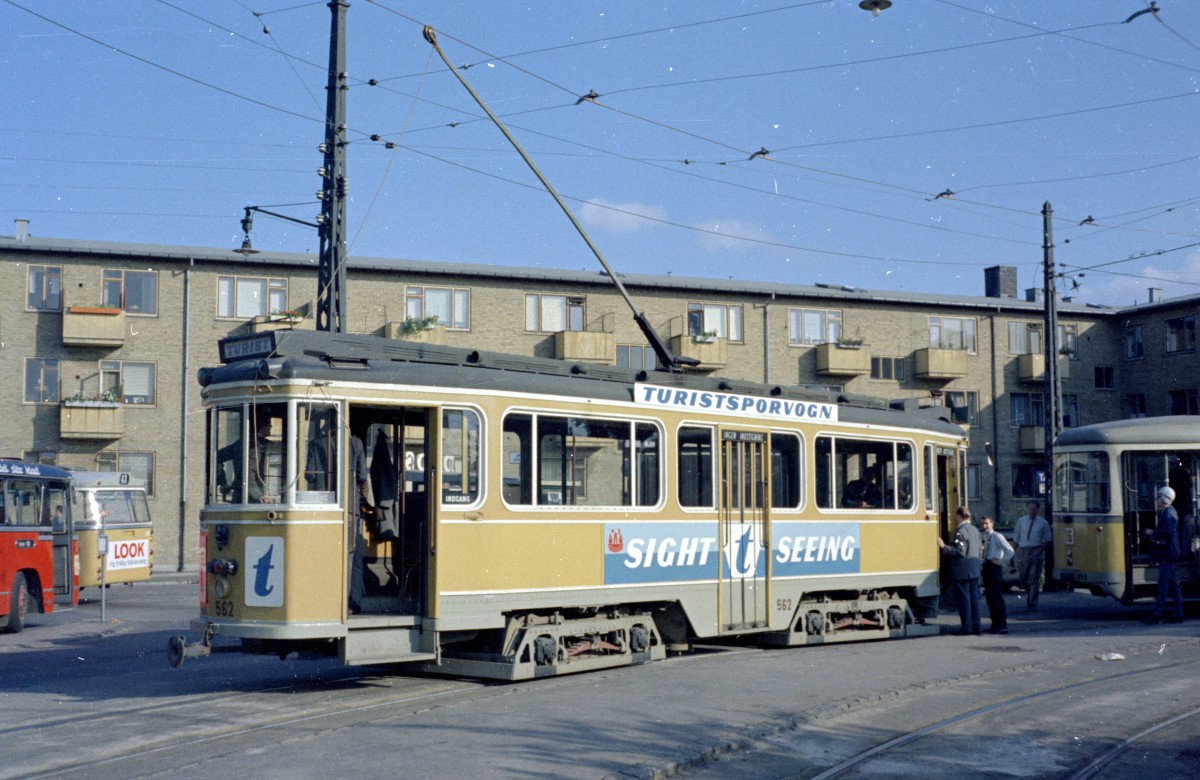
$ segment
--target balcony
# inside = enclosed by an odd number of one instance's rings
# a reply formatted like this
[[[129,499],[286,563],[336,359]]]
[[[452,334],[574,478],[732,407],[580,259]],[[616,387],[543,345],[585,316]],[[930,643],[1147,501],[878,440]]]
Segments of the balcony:
[[[402,322],[388,322],[384,328],[384,337],[391,339],[398,339],[412,342],[439,345],[445,345],[445,326],[431,323],[427,325],[414,324],[410,319]]]
[[[67,346],[118,347],[125,345],[125,312],[118,308],[72,306],[64,308],[62,315],[62,343]]]
[[[965,377],[968,373],[968,351],[959,349],[925,348],[916,351],[916,376],[921,379],[948,380]]]
[[[822,376],[856,376],[868,374],[871,369],[871,355],[869,349],[864,345],[849,345],[834,343],[824,343],[816,347],[817,373]]]
[[[670,349],[676,356],[696,359],[700,364],[689,368],[695,371],[714,371],[725,367],[727,363],[727,341],[714,337],[696,337],[685,335],[677,335],[670,338]]]
[[[1042,455],[1045,451],[1045,430],[1044,426],[1021,426],[1019,429],[1019,440],[1020,450],[1022,454],[1033,454]]]
[[[560,360],[611,365],[615,363],[616,354],[615,335],[610,332],[588,331],[561,331],[555,334],[555,357]]]
[[[260,333],[272,331],[300,329],[305,320],[301,317],[283,314],[256,315],[248,323],[248,328],[250,333]],[[315,328],[315,323],[306,326],[310,329]]]
[[[1043,354],[1028,354],[1019,356],[1018,360],[1019,374],[1019,380],[1023,383],[1040,383],[1044,381],[1045,371],[1045,359]],[[1067,355],[1060,355],[1057,361],[1060,379],[1070,378],[1070,365],[1071,361]]]
[[[120,403],[105,401],[64,401],[61,406],[60,423],[60,439],[118,439],[124,435],[124,408]]]

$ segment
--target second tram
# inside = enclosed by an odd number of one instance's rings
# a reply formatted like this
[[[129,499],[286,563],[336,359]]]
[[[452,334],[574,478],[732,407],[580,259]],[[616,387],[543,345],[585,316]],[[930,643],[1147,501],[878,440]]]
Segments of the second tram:
[[[1125,603],[1154,596],[1158,569],[1151,560],[1150,544],[1143,532],[1155,525],[1155,494],[1159,487],[1168,486],[1176,491],[1175,508],[1179,516],[1181,559],[1176,570],[1186,599],[1200,597],[1200,543],[1196,522],[1196,470],[1200,462],[1200,424],[1194,416],[1122,420],[1063,430],[1054,447],[1054,493],[1053,498],[1055,579],[1071,587],[1085,588],[1094,594],[1113,597]]]
[[[506,679],[522,679],[648,661],[704,638],[751,634],[781,646],[937,633],[922,619],[936,610],[939,582],[938,534],[949,536],[954,507],[963,502],[964,433],[943,412],[806,390],[480,352],[377,338],[296,330],[225,339],[220,346],[223,365],[200,371],[207,414],[207,498],[201,519],[203,564],[199,645],[171,639],[171,663],[229,646],[213,637],[240,639],[233,649],[286,655],[296,650],[335,654],[346,664],[412,663],[433,671]],[[358,516],[364,516],[361,572],[356,558]]]

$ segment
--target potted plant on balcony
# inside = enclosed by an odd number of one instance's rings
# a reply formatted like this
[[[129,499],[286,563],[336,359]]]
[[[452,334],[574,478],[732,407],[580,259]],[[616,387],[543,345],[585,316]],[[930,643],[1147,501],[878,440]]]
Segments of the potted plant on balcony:
[[[853,337],[839,337],[835,342],[837,347],[843,349],[861,349],[864,344],[864,339]]]
[[[693,338],[696,343],[701,343],[710,344],[716,342],[718,335],[717,331],[713,330],[702,330],[693,335]]]
[[[69,407],[115,408],[120,405],[118,396],[113,390],[106,390],[97,396],[90,396],[85,394],[81,391],[63,400],[61,405]]]
[[[437,314],[422,318],[408,317],[401,323],[401,331],[406,335],[414,335],[423,331],[433,330],[438,323],[438,319]]]

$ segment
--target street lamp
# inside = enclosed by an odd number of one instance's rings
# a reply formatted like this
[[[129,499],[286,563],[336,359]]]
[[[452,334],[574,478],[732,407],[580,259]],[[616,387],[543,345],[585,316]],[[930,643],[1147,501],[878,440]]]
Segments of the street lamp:
[[[891,0],[862,0],[859,4],[860,9],[871,12],[873,16],[878,17],[882,11],[890,8],[892,4]]]

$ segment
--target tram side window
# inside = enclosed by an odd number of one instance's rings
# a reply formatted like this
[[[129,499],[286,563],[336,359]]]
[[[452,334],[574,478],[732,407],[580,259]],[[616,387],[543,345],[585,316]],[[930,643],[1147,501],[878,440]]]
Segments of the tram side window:
[[[1107,512],[1110,508],[1109,462],[1107,453],[1103,452],[1073,453],[1057,456],[1055,464],[1056,511],[1075,512]]]
[[[531,466],[532,462],[532,415],[524,414],[511,414],[504,419],[502,438],[502,465],[503,497],[506,503],[517,505],[529,505],[533,503]]]
[[[660,496],[661,440],[658,427],[647,423],[640,423],[635,426],[637,439],[635,456],[637,480],[637,506],[653,506],[659,503]]]
[[[816,444],[816,460],[818,504],[821,508],[910,509],[913,505],[913,448],[905,443],[847,438],[818,437]]]
[[[714,506],[713,476],[713,455],[712,430],[708,428],[681,427],[677,436],[678,460],[678,499],[681,506],[710,508]]]
[[[441,453],[443,461],[442,480],[442,502],[448,504],[472,504],[479,497],[480,461],[480,422],[478,414],[471,410],[460,410],[448,409],[443,411]]]
[[[775,432],[771,438],[771,471],[772,507],[779,509],[794,509],[800,506],[802,499],[802,469],[800,439],[794,435]]]
[[[630,460],[630,423],[615,421],[539,416],[537,420],[539,462],[538,467],[538,504],[582,506],[628,506],[632,504],[632,492]]]
[[[297,406],[297,452],[305,452],[303,467],[296,493],[296,503],[301,504],[331,504],[336,502],[339,470],[338,427],[337,407],[330,404],[314,404],[302,403]]]

